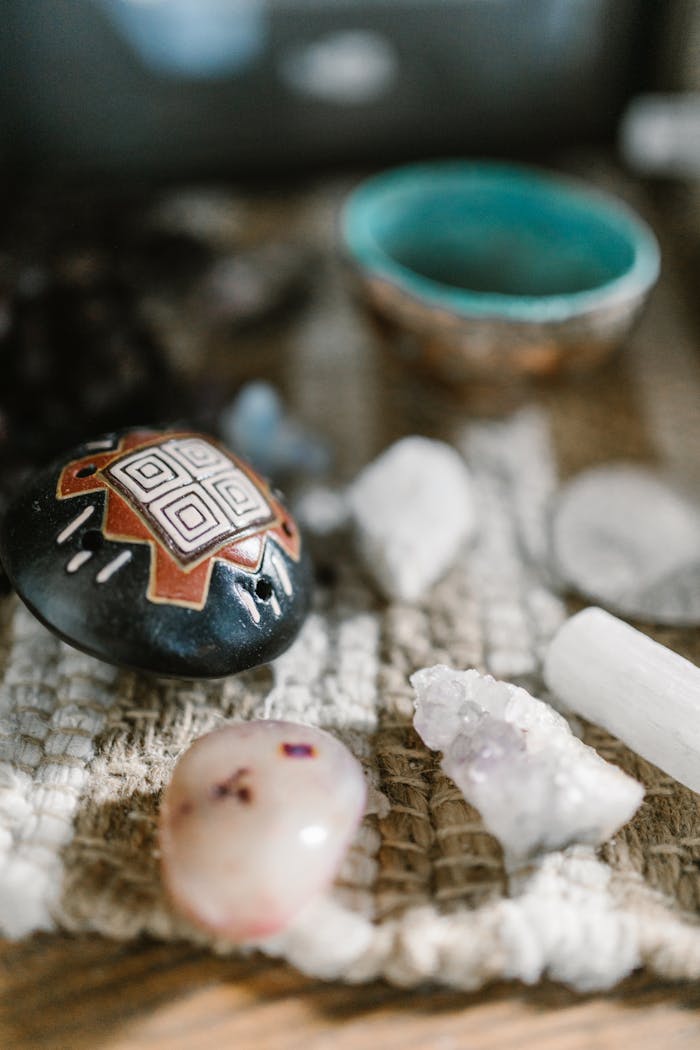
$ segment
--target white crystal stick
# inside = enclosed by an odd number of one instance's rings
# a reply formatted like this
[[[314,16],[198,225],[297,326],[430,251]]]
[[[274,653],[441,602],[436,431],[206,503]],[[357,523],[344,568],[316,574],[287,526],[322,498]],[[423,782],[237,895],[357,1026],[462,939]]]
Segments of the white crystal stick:
[[[551,643],[545,660],[545,679],[550,689],[574,711],[611,732],[639,754],[695,791],[700,791],[700,668],[603,610],[593,607],[576,614],[562,626]]]
[[[576,842],[596,845],[606,840],[632,817],[642,800],[644,790],[640,784],[606,761],[572,734],[565,719],[544,702],[531,696],[522,688],[479,674],[476,670],[458,671],[439,665],[416,672],[410,679],[417,693],[414,725],[427,747],[443,751],[442,769],[455,781],[467,800],[478,809],[487,829],[500,840],[508,867],[543,851],[559,849]]]

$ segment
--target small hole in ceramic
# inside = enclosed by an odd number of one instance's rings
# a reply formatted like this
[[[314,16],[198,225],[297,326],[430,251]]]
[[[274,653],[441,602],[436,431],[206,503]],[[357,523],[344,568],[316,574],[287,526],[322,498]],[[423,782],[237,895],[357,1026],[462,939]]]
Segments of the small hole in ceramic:
[[[96,472],[97,468],[95,464],[89,464],[77,470],[75,476],[78,478],[83,478],[88,477],[92,475]]]
[[[102,533],[94,529],[89,529],[81,536],[81,546],[83,550],[95,552],[102,548],[104,541]]]
[[[257,597],[263,601],[267,601],[271,598],[273,591],[272,585],[269,580],[263,578],[257,581],[255,590]]]
[[[337,582],[338,576],[337,571],[333,565],[326,563],[321,563],[316,566],[315,573],[316,580],[320,586],[327,587],[333,587]]]
[[[285,534],[290,538],[293,534],[293,530],[289,522],[285,520],[282,524],[282,529]]]

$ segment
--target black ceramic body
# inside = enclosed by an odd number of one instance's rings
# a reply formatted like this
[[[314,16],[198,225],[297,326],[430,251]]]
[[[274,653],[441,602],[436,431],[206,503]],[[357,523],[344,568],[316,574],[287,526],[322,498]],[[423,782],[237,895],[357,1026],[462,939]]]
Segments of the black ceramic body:
[[[291,645],[307,613],[311,589],[310,565],[295,524],[266,483],[240,460],[205,436],[179,432],[129,431],[80,446],[40,472],[10,505],[0,528],[0,551],[4,568],[22,600],[40,620],[70,644],[108,662],[162,675],[187,678],[220,677],[270,661]],[[139,482],[150,487],[159,498],[140,505],[131,488]],[[193,465],[185,457],[190,454],[201,461]],[[209,456],[214,465],[200,464]]]

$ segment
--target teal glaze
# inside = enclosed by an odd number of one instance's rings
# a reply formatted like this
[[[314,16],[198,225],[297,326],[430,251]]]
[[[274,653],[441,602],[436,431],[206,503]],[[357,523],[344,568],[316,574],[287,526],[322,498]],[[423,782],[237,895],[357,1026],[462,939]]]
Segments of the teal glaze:
[[[452,161],[413,165],[385,172],[362,183],[348,198],[342,215],[342,234],[347,250],[367,276],[385,279],[426,304],[466,317],[538,323],[562,322],[597,309],[642,296],[654,283],[659,273],[659,248],[652,230],[629,208],[621,202],[582,183],[531,168],[493,163]]]

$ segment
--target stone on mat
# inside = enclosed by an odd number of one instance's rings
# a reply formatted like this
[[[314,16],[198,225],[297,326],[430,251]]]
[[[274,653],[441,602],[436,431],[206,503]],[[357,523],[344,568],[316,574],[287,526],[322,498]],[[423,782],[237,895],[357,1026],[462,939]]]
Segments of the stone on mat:
[[[558,499],[552,522],[553,556],[556,570],[565,582],[587,598],[625,616],[653,623],[677,625],[700,624],[700,513],[652,471],[627,464],[615,464],[585,471],[567,484]]]
[[[175,907],[200,927],[232,941],[243,942],[266,938],[284,929],[332,882],[365,810],[366,790],[362,767],[342,743],[324,731],[300,724],[269,720],[230,725],[200,738],[180,757],[162,803],[160,829],[163,880]]]
[[[3,567],[23,601],[41,621],[75,647],[108,662],[173,677],[223,677],[272,660],[289,647],[304,621],[311,597],[311,568],[298,528],[269,485],[242,460],[208,436],[187,431],[148,429],[113,433],[81,445],[42,470],[16,494],[0,525],[0,548]]]
[[[559,630],[550,644],[545,661],[545,678],[550,689],[572,710],[609,731],[642,756],[696,792],[700,792],[700,669],[687,660],[601,609],[589,607],[568,620]]]
[[[474,529],[475,515],[470,478],[466,465],[455,449],[445,443],[413,435],[397,442],[361,471],[348,490],[348,495],[358,548],[368,571],[386,598],[409,602],[419,599],[449,568],[460,548]]]
[[[443,751],[442,769],[456,782],[467,800],[478,809],[487,829],[500,841],[508,864],[574,843],[600,844],[632,817],[643,798],[643,787],[573,735],[565,719],[544,702],[531,696],[523,689],[472,670],[460,671],[438,665],[418,671],[410,678],[416,692],[415,728],[428,748]]]

